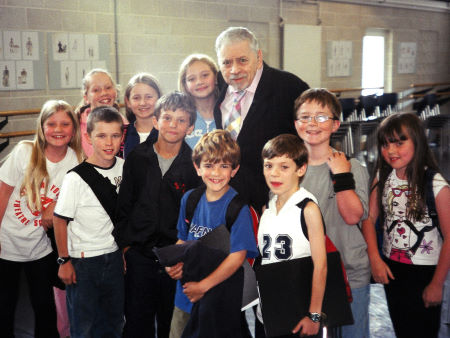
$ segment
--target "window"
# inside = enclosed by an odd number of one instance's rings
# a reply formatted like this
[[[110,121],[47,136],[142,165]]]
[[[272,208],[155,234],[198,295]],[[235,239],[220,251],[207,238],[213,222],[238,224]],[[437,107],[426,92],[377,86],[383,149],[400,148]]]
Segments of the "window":
[[[373,88],[371,89],[362,90],[362,95],[368,95],[375,94],[380,95],[383,93],[383,89],[374,89],[378,87],[384,87],[385,67],[385,38],[383,32],[368,32],[363,39],[362,68],[362,88]]]

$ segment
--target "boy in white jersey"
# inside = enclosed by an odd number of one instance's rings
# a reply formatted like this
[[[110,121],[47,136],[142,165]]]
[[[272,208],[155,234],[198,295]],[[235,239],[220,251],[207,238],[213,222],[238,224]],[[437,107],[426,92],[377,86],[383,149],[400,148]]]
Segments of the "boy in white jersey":
[[[123,312],[124,299],[123,264],[122,255],[112,234],[114,227],[114,215],[115,202],[122,176],[123,160],[115,156],[119,150],[123,135],[123,124],[121,116],[114,107],[98,107],[90,113],[87,123],[88,141],[93,147],[93,153],[87,160],[76,167],[65,176],[54,213],[54,223],[56,240],[58,248],[59,277],[67,286],[67,302],[70,324],[71,337],[121,337],[124,319]]]
[[[312,289],[308,316],[299,319],[298,324],[292,328],[292,333],[304,336],[318,335],[320,327],[322,304],[325,289],[327,269],[324,228],[322,221],[321,213],[314,196],[299,185],[307,169],[308,153],[302,141],[296,136],[288,134],[282,134],[267,142],[264,147],[262,153],[265,180],[273,195],[261,218],[258,233],[258,243],[262,258],[261,265],[299,258],[311,256],[314,265],[312,281]],[[309,240],[305,236],[302,229],[301,218],[303,213]],[[304,211],[297,205],[307,197],[310,201],[305,204]],[[258,320],[256,326],[262,326]],[[281,278],[289,278],[288,275]],[[259,333],[256,337],[262,337]]]

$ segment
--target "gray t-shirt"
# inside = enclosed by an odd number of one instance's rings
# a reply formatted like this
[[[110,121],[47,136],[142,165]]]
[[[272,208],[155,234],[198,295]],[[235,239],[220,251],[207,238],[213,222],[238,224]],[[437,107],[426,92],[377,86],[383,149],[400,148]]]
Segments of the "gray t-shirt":
[[[322,165],[314,166],[308,166],[307,171],[301,186],[311,192],[317,199],[324,218],[327,234],[339,250],[345,266],[351,288],[358,288],[366,286],[369,282],[371,273],[366,244],[359,225],[349,225],[345,223],[339,212],[328,165],[324,162]],[[351,159],[351,168],[355,181],[355,190],[361,201],[364,209],[363,219],[367,218],[368,210],[368,183],[369,179],[367,171],[356,159]]]
[[[155,154],[157,155],[159,166],[163,177],[168,170],[176,157],[177,156],[173,156],[172,158],[167,159],[161,156],[160,155],[157,151],[155,147],[156,146],[153,146]]]

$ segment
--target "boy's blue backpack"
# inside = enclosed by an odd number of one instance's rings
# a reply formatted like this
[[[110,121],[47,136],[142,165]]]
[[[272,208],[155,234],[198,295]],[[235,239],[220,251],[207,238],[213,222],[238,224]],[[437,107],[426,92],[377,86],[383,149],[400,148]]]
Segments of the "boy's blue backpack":
[[[426,203],[428,211],[428,215],[432,221],[432,226],[427,228],[426,231],[430,231],[435,228],[437,228],[440,235],[443,237],[440,227],[439,222],[435,201],[435,197],[433,191],[433,178],[437,173],[434,169],[427,168],[425,172],[425,193]],[[378,248],[381,257],[383,257],[382,251],[383,239],[383,229],[384,219],[378,216],[375,226]],[[414,251],[417,249],[415,245],[412,249]],[[413,230],[416,234],[420,232],[416,231]],[[412,223],[411,225],[413,228],[414,226]]]

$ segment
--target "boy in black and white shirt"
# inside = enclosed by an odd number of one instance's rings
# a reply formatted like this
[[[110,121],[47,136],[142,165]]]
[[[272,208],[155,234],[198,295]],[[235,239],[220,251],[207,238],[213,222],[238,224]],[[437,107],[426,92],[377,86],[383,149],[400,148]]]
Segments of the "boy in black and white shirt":
[[[123,279],[124,266],[121,253],[112,234],[114,228],[112,212],[122,176],[123,160],[114,156],[119,151],[122,138],[123,124],[121,116],[113,107],[98,107],[90,113],[87,124],[88,140],[93,145],[93,153],[86,161],[76,167],[65,176],[54,214],[55,235],[58,248],[59,277],[67,286],[67,302],[70,324],[71,337],[121,337],[123,325],[124,284]]]

